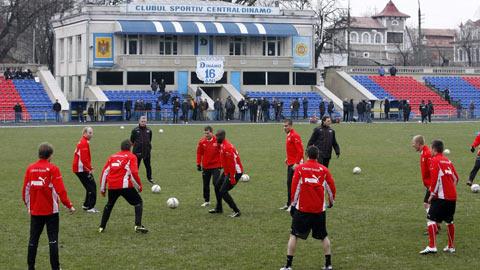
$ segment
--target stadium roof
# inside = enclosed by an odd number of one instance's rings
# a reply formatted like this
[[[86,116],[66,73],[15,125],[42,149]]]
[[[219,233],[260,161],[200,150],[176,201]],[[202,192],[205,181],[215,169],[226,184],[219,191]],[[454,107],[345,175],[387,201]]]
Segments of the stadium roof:
[[[385,17],[400,17],[409,18],[410,16],[404,13],[400,12],[393,2],[390,0],[385,7],[382,12],[379,13],[371,17],[374,17],[372,18]]]

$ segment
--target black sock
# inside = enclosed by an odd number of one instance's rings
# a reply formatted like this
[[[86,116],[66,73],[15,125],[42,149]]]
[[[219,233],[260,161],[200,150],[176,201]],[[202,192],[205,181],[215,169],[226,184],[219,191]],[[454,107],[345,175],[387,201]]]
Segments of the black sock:
[[[287,255],[287,260],[286,267],[291,267],[293,262],[293,256]]]
[[[325,255],[325,265],[326,267],[331,266],[331,255]]]

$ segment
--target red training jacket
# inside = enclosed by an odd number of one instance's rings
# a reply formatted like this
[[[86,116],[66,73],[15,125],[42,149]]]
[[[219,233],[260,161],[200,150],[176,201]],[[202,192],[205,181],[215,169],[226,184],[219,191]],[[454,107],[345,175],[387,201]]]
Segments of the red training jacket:
[[[63,205],[70,209],[73,206],[67,195],[60,171],[57,166],[44,159],[40,159],[35,163],[29,165],[25,172],[23,188],[22,189],[22,198],[30,214],[34,216],[45,216],[54,214],[59,212],[59,198]]]
[[[117,153],[110,156],[107,161],[103,169],[101,177],[101,183],[100,190],[104,194],[108,185],[108,189],[123,189],[130,188],[134,187],[137,191],[141,192],[143,188],[138,173],[137,158],[132,152],[128,151],[121,151]]]
[[[300,135],[293,129],[287,134],[286,139],[286,148],[287,160],[286,162],[288,166],[296,164],[300,164],[303,163],[304,151],[303,144]]]
[[[456,201],[457,197],[456,188],[459,178],[454,166],[450,160],[446,157],[440,153],[432,157],[430,166],[431,182],[430,190],[434,197],[435,198],[447,200],[452,201]]]
[[[210,141],[204,137],[198,142],[197,149],[197,159],[196,161],[197,165],[201,165],[205,169],[212,169],[221,167],[220,156],[220,149],[218,146],[217,141],[214,135]]]
[[[306,163],[298,165],[295,169],[292,183],[291,196],[292,206],[298,210],[305,213],[313,213],[318,214],[324,212],[326,208],[325,201],[325,189],[328,195],[329,205],[333,206],[336,193],[336,189],[333,177],[327,168],[319,163],[315,160],[309,159]]]
[[[82,136],[76,147],[73,160],[72,169],[74,173],[81,172],[89,172],[92,170],[91,159],[89,143],[89,140],[84,136]]]
[[[239,173],[243,173],[243,167],[238,153],[235,147],[226,139],[225,139],[220,146],[221,165],[224,171],[224,175],[230,175],[230,182],[232,185],[236,184],[235,174]]]
[[[480,145],[480,132],[479,132],[473,142],[471,146],[472,147],[476,148],[476,147]],[[480,156],[480,149],[477,153],[477,156]]]
[[[424,145],[421,152],[420,161],[420,166],[422,178],[423,183],[426,188],[430,187],[431,178],[430,180],[430,161],[432,157],[431,156],[431,152],[428,146]]]

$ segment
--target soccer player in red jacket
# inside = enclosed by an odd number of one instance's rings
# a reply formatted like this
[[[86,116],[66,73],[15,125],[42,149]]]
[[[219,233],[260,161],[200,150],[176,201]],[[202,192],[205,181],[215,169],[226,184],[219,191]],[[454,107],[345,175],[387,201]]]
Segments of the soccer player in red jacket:
[[[304,154],[304,150],[302,140],[300,136],[293,128],[293,123],[291,119],[286,119],[284,122],[284,130],[287,135],[286,138],[286,156],[285,163],[287,166],[287,201],[286,205],[280,208],[280,210],[287,210],[290,205],[291,185],[295,167],[303,162]]]
[[[480,168],[480,149],[477,153],[476,160],[473,168],[470,173],[469,178],[467,182],[467,185],[470,186],[472,185],[477,173]],[[471,146],[471,147],[470,151],[473,153],[475,152],[475,148],[479,146],[480,144],[480,132],[479,132],[473,142]]]
[[[457,197],[456,188],[459,178],[454,166],[450,160],[447,157],[443,156],[444,145],[442,141],[438,140],[433,140],[431,147],[433,156],[431,160],[430,167],[431,182],[429,188],[431,193],[428,201],[430,205],[429,211],[427,215],[427,221],[429,237],[429,244],[424,250],[420,251],[420,254],[428,254],[437,252],[436,241],[437,223],[440,223],[444,221],[447,223],[448,245],[443,249],[444,252],[453,253],[455,252],[454,238],[455,234],[454,217]]]
[[[95,207],[96,203],[96,185],[95,180],[93,174],[93,168],[91,162],[90,146],[89,145],[90,141],[93,136],[93,128],[89,127],[85,127],[82,132],[82,137],[78,143],[75,150],[72,165],[72,169],[84,187],[86,191],[85,199],[82,207],[86,212],[91,213],[100,213]]]
[[[70,213],[76,212],[67,195],[67,192],[64,186],[60,170],[54,164],[50,163],[53,152],[53,147],[47,143],[42,143],[39,147],[39,161],[28,166],[25,173],[22,191],[22,197],[25,204],[31,217],[30,226],[30,236],[28,250],[28,258],[27,260],[29,269],[35,269],[35,262],[39,238],[46,224],[49,243],[51,269],[60,269],[58,250],[59,218],[59,199],[65,207],[67,207]]]
[[[232,197],[228,192],[229,191],[234,188],[243,174],[243,167],[238,153],[236,149],[226,138],[226,132],[223,130],[218,130],[216,134],[217,142],[220,148],[220,157],[223,170],[223,176],[216,187],[216,197],[217,203],[216,208],[209,210],[209,213],[215,214],[216,213],[223,213],[222,197],[234,212],[229,217],[239,217],[241,214]]]
[[[213,133],[213,130],[211,126],[206,126],[204,129],[204,137],[202,137],[198,143],[197,148],[197,157],[196,162],[197,166],[197,170],[202,172],[203,184],[203,191],[204,203],[200,206],[205,207],[210,205],[210,180],[213,176],[213,183],[214,187],[217,186],[220,176],[220,170],[221,166],[220,159],[220,148],[217,143],[217,140]],[[214,192],[218,193],[217,188]]]
[[[291,270],[294,255],[297,243],[297,237],[306,240],[312,230],[312,237],[316,239],[322,240],[325,259],[325,267],[322,269],[332,269],[331,258],[331,247],[326,228],[326,215],[325,210],[332,207],[335,199],[336,191],[334,180],[328,168],[318,162],[319,150],[317,147],[312,145],[307,148],[308,162],[298,165],[295,169],[292,183],[291,198],[292,203],[291,208],[292,221],[290,237],[287,248],[287,261],[285,266],[280,270]],[[325,192],[328,196],[328,206],[325,202]]]
[[[105,196],[106,191],[108,188],[108,201],[104,208],[104,209],[99,230],[102,233],[105,229],[112,210],[118,198],[122,195],[130,205],[134,206],[135,212],[135,224],[134,228],[135,232],[147,233],[148,231],[142,224],[143,201],[139,194],[142,190],[142,184],[138,173],[137,158],[131,151],[132,143],[128,140],[124,140],[121,144],[121,151],[114,154],[109,157],[102,171],[100,192],[102,196]]]

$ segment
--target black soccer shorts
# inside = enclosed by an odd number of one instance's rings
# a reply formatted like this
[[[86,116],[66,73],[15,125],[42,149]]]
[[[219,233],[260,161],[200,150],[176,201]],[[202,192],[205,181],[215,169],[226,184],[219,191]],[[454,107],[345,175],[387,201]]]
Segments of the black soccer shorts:
[[[291,234],[302,239],[306,240],[312,230],[312,237],[316,239],[323,240],[327,237],[326,222],[326,212],[319,213],[321,214],[305,213],[301,212],[292,207],[292,217]]]
[[[440,223],[444,221],[447,223],[452,223],[454,219],[455,210],[456,206],[456,201],[452,201],[440,199],[433,199],[427,215],[427,219]]]

